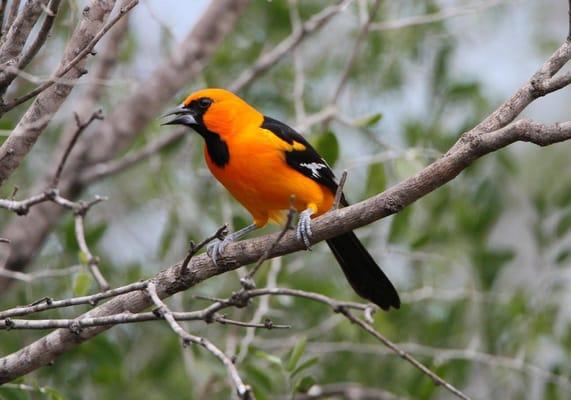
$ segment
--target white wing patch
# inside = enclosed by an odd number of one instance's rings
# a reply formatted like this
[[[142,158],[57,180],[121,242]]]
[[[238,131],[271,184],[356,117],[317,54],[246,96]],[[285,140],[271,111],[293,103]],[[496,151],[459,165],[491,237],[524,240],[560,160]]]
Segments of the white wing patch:
[[[327,165],[323,163],[319,163],[313,162],[311,163],[301,163],[300,166],[311,170],[312,177],[319,178],[320,176],[319,170],[323,168],[327,168]]]

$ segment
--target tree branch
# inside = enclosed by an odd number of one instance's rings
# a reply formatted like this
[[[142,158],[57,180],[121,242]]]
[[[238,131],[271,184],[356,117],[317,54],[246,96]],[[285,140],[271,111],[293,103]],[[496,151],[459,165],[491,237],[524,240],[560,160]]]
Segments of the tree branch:
[[[185,346],[191,343],[200,345],[220,359],[227,369],[240,399],[247,400],[254,400],[255,398],[250,386],[244,384],[232,360],[222,351],[206,338],[192,335],[185,331],[182,327],[176,320],[172,312],[162,301],[157,292],[154,282],[149,282],[147,289],[153,302],[158,309],[158,314],[167,321],[173,331],[181,337]]]
[[[143,148],[132,152],[118,159],[99,163],[89,167],[82,173],[79,179],[83,185],[87,185],[98,180],[103,179],[109,176],[117,174],[137,164],[158,153],[164,149],[180,141],[187,133],[187,128],[175,130],[174,132],[159,137],[150,142]]]
[[[457,143],[443,156],[411,177],[373,197],[348,207],[332,211],[315,220],[312,226],[312,244],[371,223],[401,210],[408,205],[450,181],[468,166],[482,156],[516,141],[528,141],[542,146],[571,139],[571,122],[549,125],[543,125],[527,120],[508,125],[534,98],[532,85],[529,81],[512,97],[475,128],[461,136]],[[194,257],[188,265],[188,273],[180,275],[180,263],[157,274],[153,279],[160,297],[165,297],[189,288],[209,278],[258,260],[278,235],[274,234],[230,244],[216,267],[206,255]],[[102,326],[84,330],[78,337],[65,330],[57,330],[16,352],[0,359],[0,382],[8,381],[53,361],[59,355],[105,330]],[[84,317],[97,317],[111,315],[126,311],[139,312],[150,305],[149,299],[139,292],[133,292],[116,297],[87,313]],[[532,78],[541,82],[549,81],[568,60],[571,55],[570,43],[564,43]],[[304,247],[289,231],[274,248],[269,256],[274,257],[300,250]]]
[[[173,51],[172,56],[158,67],[148,79],[141,83],[139,87],[118,105],[114,108],[115,112],[108,116],[99,129],[82,138],[68,161],[68,165],[60,183],[60,192],[68,198],[76,198],[85,187],[81,179],[82,173],[94,165],[110,161],[122,151],[143,131],[145,126],[158,114],[166,102],[174,96],[181,87],[187,84],[201,71],[202,67],[220,43],[231,30],[239,16],[248,4],[248,0],[220,0],[212,3],[196,25],[183,41]],[[35,255],[61,216],[61,210],[48,203],[34,207],[25,220],[13,221],[1,234],[12,241],[10,255],[5,265],[5,269],[20,270],[26,266]],[[0,279],[0,294],[13,282],[8,279]],[[87,107],[85,114],[78,112],[84,119],[94,107]],[[54,172],[49,172],[47,180],[52,178]],[[54,89],[53,87],[44,92],[41,96]],[[45,182],[41,181],[40,188],[45,187]],[[56,156],[57,163],[61,157]]]
[[[139,0],[132,0],[131,2],[121,7],[118,14],[114,17],[98,31],[85,47],[84,47],[70,60],[65,64],[59,68],[52,78],[48,79],[42,84],[28,93],[5,103],[0,110],[0,116],[21,104],[35,97],[56,83],[58,79],[63,77],[80,63],[84,61],[87,55],[91,54],[94,48],[101,38],[122,18],[133,8],[138,4]],[[82,76],[86,71],[80,71],[81,73],[76,79]]]
[[[270,51],[261,55],[251,68],[244,71],[240,75],[228,89],[232,91],[237,92],[248,86],[255,79],[263,74],[270,68],[286,56],[289,52],[300,44],[307,37],[320,29],[330,21],[336,15],[346,9],[352,0],[341,0],[336,4],[328,7],[313,16],[302,25],[301,29],[295,31],[289,36],[278,44]]]
[[[12,174],[31,149],[53,116],[63,103],[74,86],[67,84],[56,84],[42,92],[26,112],[5,142],[0,147],[0,186]],[[65,70],[70,62],[75,62],[64,76],[68,79],[77,79],[85,73],[84,66],[86,61],[84,57],[78,58],[97,35],[115,4],[115,0],[91,0],[84,13],[82,18],[69,41],[58,70]]]
[[[44,7],[46,7],[49,0],[32,0],[26,2],[21,12],[16,15],[14,21],[7,25],[8,30],[6,34],[3,38],[3,42],[0,48],[0,64],[4,67],[10,63],[18,65],[18,57],[21,53],[30,34],[34,26],[41,15]],[[17,7],[15,10],[13,3],[11,12],[17,12]],[[4,89],[4,85],[3,79],[0,79],[2,83],[1,88]]]
[[[56,17],[61,1],[62,0],[51,0],[48,5],[40,4],[46,15],[40,28],[32,44],[25,49],[21,48],[19,55],[9,62],[2,65],[3,70],[0,74],[0,87],[3,92],[19,74],[15,71],[22,71],[38,53],[38,52],[45,43],[48,37]]]
[[[62,0],[51,0],[45,11],[46,16],[38,33],[34,41],[23,53],[18,64],[18,69],[22,70],[28,65],[45,43],[49,35],[59,9]]]

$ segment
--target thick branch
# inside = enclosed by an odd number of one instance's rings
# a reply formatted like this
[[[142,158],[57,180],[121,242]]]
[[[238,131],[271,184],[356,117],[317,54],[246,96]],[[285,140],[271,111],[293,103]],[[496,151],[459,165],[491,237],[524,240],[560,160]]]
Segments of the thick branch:
[[[48,37],[56,17],[61,1],[62,0],[51,0],[49,4],[45,6],[41,4],[46,15],[42,24],[33,42],[24,50],[20,49],[22,54],[5,64],[3,64],[3,70],[0,74],[0,89],[5,90],[18,75],[15,71],[21,71],[28,65],[45,43]]]
[[[315,220],[312,226],[313,236],[311,242],[315,243],[371,223],[396,212],[451,180],[476,159],[516,141],[528,141],[543,146],[549,144],[571,139],[571,122],[549,126],[544,126],[524,120],[504,129],[478,136],[463,136],[450,152],[413,176],[382,193],[352,206],[332,211]],[[231,244],[227,247],[222,259],[218,261],[218,266],[214,265],[207,255],[197,256],[190,261],[187,273],[181,275],[180,263],[161,272],[153,278],[160,297],[166,297],[189,288],[211,277],[256,261],[261,257],[269,246],[276,243],[269,256],[274,257],[301,250],[305,247],[295,237],[295,233],[289,232],[276,244],[277,233]],[[0,383],[9,381],[41,366],[53,361],[55,357],[108,328],[102,327],[84,329],[78,337],[67,330],[58,330],[20,350],[0,360]],[[139,292],[132,292],[117,297],[85,314],[82,318],[101,317],[126,312],[139,312],[150,306],[149,297]]]
[[[41,27],[36,37],[30,46],[25,51],[22,55],[19,61],[18,66],[19,69],[24,69],[37,54],[39,50],[43,47],[49,35],[61,3],[61,0],[51,0],[46,10],[46,15]]]
[[[13,23],[7,26],[8,30],[5,37],[2,45],[0,48],[0,63],[3,67],[8,62],[17,62],[16,58],[20,55],[24,46],[32,29],[41,15],[44,7],[48,6],[48,0],[34,0],[26,2],[22,11],[18,14]]]

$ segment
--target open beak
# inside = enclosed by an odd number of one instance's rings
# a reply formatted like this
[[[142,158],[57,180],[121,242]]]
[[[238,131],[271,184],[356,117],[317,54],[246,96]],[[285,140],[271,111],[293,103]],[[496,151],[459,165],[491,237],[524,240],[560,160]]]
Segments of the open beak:
[[[163,115],[161,118],[171,117],[160,125],[181,125],[192,126],[198,124],[192,114],[192,111],[186,108],[182,104],[175,109]]]

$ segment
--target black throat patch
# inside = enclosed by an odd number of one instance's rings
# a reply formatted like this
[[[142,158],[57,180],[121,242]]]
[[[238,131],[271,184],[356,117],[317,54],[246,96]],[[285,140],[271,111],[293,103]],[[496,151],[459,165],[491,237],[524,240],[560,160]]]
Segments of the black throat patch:
[[[228,164],[230,158],[229,149],[226,143],[218,133],[209,130],[205,125],[203,119],[204,114],[212,103],[212,99],[204,97],[193,101],[186,107],[193,112],[192,113],[197,123],[190,126],[203,137],[206,143],[208,155],[215,165],[222,168]]]
[[[225,167],[229,163],[230,157],[229,148],[225,141],[221,139],[220,135],[207,129],[203,124],[198,125],[192,127],[204,138],[206,145],[208,154],[211,159],[215,165],[221,168]]]

